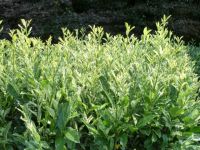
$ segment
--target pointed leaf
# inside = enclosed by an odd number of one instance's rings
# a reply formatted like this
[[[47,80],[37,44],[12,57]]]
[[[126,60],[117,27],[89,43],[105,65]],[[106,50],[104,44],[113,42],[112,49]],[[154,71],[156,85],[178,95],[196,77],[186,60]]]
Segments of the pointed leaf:
[[[64,143],[65,145],[65,143],[64,139],[60,134],[56,136],[55,143],[55,149],[58,150],[65,150],[66,149]]]
[[[78,131],[77,130],[70,127],[69,126],[65,132],[65,137],[69,140],[75,143],[80,143],[80,136]]]
[[[141,128],[145,126],[152,121],[155,117],[156,116],[151,114],[146,116],[145,116],[141,119],[139,121],[137,125],[138,128]]]
[[[17,91],[14,86],[9,83],[7,86],[7,90],[9,94],[15,98],[19,98],[17,97],[19,96]]]
[[[66,103],[60,103],[58,106],[58,114],[56,122],[56,125],[61,131],[64,130],[65,126],[67,123],[69,119],[70,113],[70,106],[69,102],[64,102]]]

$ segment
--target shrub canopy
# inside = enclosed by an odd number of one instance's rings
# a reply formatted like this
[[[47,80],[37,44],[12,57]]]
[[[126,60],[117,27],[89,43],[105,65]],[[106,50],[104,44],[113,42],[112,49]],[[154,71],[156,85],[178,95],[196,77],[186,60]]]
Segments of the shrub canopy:
[[[68,30],[63,28],[63,36],[58,44],[51,44],[51,38],[45,42],[29,36],[30,33],[29,22],[23,20],[18,29],[10,31],[11,41],[0,39],[0,147],[7,149],[55,149],[59,150],[66,149],[97,149],[102,150],[135,149],[176,149],[199,148],[199,113],[200,103],[196,99],[196,92],[198,87],[196,75],[193,72],[193,63],[188,56],[186,47],[181,39],[173,35],[166,27],[168,17],[163,17],[162,21],[156,24],[157,28],[156,34],[151,34],[151,30],[145,28],[140,40],[130,33],[133,28],[126,23],[126,36],[119,35],[113,36],[104,32],[101,27],[91,27],[91,31],[88,35],[78,31],[74,35]]]

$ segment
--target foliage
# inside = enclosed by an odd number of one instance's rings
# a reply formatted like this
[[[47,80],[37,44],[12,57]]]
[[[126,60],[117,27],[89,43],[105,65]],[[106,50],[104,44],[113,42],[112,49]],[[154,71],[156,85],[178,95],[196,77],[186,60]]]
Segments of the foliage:
[[[196,45],[198,46],[194,46],[197,44],[193,43],[191,44],[188,45],[188,46],[190,50],[189,49],[189,53],[191,57],[195,62],[195,71],[199,76],[200,74],[200,46]]]
[[[193,42],[189,44],[188,43],[189,50],[188,52],[190,56],[195,63],[195,72],[198,76],[198,81],[200,81],[200,76],[199,78],[200,74],[200,45],[196,44],[198,43],[193,43]],[[200,86],[197,92],[198,92],[198,97],[200,97]]]
[[[198,86],[197,77],[193,72],[193,63],[190,59],[187,53],[187,48],[181,39],[173,35],[166,27],[168,17],[164,16],[161,22],[156,24],[157,30],[154,34],[150,34],[151,30],[145,28],[140,40],[129,33],[135,28],[130,26],[126,22],[126,37],[119,35],[113,36],[104,32],[101,27],[91,27],[91,32],[87,35],[78,31],[73,35],[68,29],[63,29],[63,36],[58,44],[51,44],[51,37],[45,42],[29,36],[31,31],[30,25],[30,21],[22,20],[19,29],[10,31],[11,41],[5,40],[0,40],[0,125],[0,145],[1,149],[24,149],[28,150],[37,149],[54,149],[58,150],[69,149],[97,149],[101,150],[138,149],[199,149],[199,113],[200,103],[196,99],[196,93]]]

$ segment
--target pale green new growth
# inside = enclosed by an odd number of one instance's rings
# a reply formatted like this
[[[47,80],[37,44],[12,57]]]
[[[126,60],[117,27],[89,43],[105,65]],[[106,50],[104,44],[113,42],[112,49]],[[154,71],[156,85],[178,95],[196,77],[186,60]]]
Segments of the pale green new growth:
[[[0,144],[3,149],[54,149],[59,150],[70,149],[121,150],[130,149],[182,149],[199,148],[199,135],[200,103],[196,99],[198,86],[193,64],[187,53],[187,47],[180,38],[174,36],[166,27],[168,17],[164,16],[161,22],[156,24],[157,28],[156,34],[151,34],[151,30],[145,28],[140,40],[130,33],[134,28],[126,23],[126,37],[119,35],[113,36],[104,32],[102,27],[91,27],[91,31],[88,35],[80,36],[77,30],[76,36],[67,29],[63,29],[63,37],[59,38],[59,43],[55,44],[51,44],[51,36],[46,42],[42,42],[40,39],[28,37],[31,30],[29,21],[22,20],[19,29],[10,31],[11,41],[5,40],[0,40]]]

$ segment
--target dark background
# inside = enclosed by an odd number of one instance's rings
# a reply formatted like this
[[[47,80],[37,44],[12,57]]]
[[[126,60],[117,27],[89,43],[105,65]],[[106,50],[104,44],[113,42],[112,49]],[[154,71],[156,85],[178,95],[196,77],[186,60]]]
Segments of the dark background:
[[[134,34],[139,37],[141,34],[144,27],[146,26],[152,29],[155,29],[155,23],[161,19],[163,15],[172,15],[169,23],[169,27],[176,35],[183,36],[185,41],[190,41],[194,40],[200,43],[200,0],[134,0],[136,1],[128,0],[0,0],[0,19],[4,21],[4,29],[0,36],[0,38],[9,38],[8,33],[10,29],[17,28],[17,24],[20,23],[20,18],[28,19],[32,19],[32,36],[37,36],[45,40],[51,35],[56,43],[58,36],[61,36],[61,28],[66,27],[71,30],[83,28],[87,30],[89,25],[103,26],[105,31],[113,34],[117,34],[119,33],[124,34],[125,31],[124,22],[128,22],[130,24],[135,26]]]

